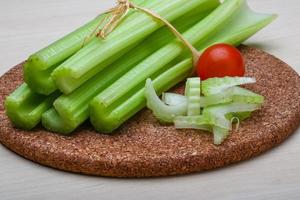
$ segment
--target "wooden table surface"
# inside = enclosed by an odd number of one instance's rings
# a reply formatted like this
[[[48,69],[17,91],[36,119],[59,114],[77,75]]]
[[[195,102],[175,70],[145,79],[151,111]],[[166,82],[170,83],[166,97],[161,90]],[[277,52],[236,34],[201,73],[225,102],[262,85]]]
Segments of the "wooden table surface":
[[[300,129],[286,141],[278,147],[256,158],[221,169],[179,177],[144,179],[121,179],[93,177],[62,172],[35,164],[20,157],[0,145],[0,200],[16,199],[29,200],[40,199],[113,199],[128,200],[153,199],[176,200],[174,199],[245,200],[255,199],[290,200],[300,199]],[[12,0],[8,1],[0,0],[0,74],[5,73],[8,69],[22,61],[30,54],[41,48],[87,21],[105,9],[113,5],[113,0],[25,0]],[[300,74],[300,0],[249,0],[249,4],[258,11],[278,13],[279,17],[275,22],[246,42],[246,44],[263,49],[275,55],[290,64]]]

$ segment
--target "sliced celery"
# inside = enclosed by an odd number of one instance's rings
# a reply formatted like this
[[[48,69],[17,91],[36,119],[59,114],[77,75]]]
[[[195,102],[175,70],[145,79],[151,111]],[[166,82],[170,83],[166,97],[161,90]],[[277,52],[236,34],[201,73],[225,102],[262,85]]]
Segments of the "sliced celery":
[[[261,95],[255,93],[251,91],[244,88],[238,87],[233,87],[232,90],[233,90],[232,93],[233,93],[232,98],[233,102],[240,103],[248,103],[263,104],[264,100],[264,97]]]
[[[197,115],[199,116],[180,116],[175,118],[174,123],[176,128],[179,129],[196,129],[208,131],[212,132],[212,125],[211,121],[207,118],[201,115]]]
[[[97,130],[101,132],[110,133],[117,128],[140,110],[146,105],[145,96],[144,97],[145,90],[144,86],[140,90],[136,91],[129,97],[118,102],[118,104],[107,107],[99,101],[98,96],[93,99],[90,104],[90,115],[91,121],[95,128]],[[183,61],[161,74],[154,78],[153,84],[156,92],[159,96],[162,92],[167,90],[171,88],[180,82],[184,80],[186,76],[190,73],[190,69],[188,68],[189,62]]]
[[[203,115],[209,119],[210,119],[211,123],[218,127],[230,130],[232,129],[232,125],[231,121],[226,118],[226,115],[230,113],[249,112],[251,112],[260,109],[261,105],[259,104],[236,103],[235,103],[231,103],[229,104],[219,105],[208,107],[203,110]]]
[[[240,85],[245,84],[255,83],[257,81],[253,78],[247,77],[226,77],[222,78],[211,78],[206,80],[202,82],[202,93],[206,96],[208,96],[216,94],[221,92],[231,87]]]
[[[183,103],[184,104],[172,105],[166,105],[163,101],[159,99],[153,86],[151,79],[147,79],[145,89],[145,96],[147,103],[147,107],[151,109],[156,117],[158,119],[163,122],[172,123],[175,117],[179,116],[186,115],[187,111],[187,105]]]
[[[187,98],[183,95],[178,94],[174,93],[163,93],[162,95],[162,99],[165,104],[170,105],[177,106],[175,105],[186,104],[187,106]]]
[[[89,38],[89,37],[97,27],[100,21],[103,20],[106,14],[102,14],[83,26],[69,34],[57,41],[42,49],[29,57],[24,66],[24,78],[26,83],[36,92],[42,94],[48,95],[55,91],[57,88],[54,82],[51,77],[52,71],[61,63],[81,49],[84,44],[90,41],[85,40]],[[142,4],[146,0],[132,0],[132,2],[138,5]]]
[[[35,93],[24,83],[18,88],[10,95],[6,98],[5,103],[6,114],[16,127],[22,128],[28,130],[30,130],[36,126],[40,121],[42,114],[51,107],[54,100],[58,97],[59,93],[57,92],[49,96],[46,96]]]
[[[264,101],[264,97],[251,91],[244,88],[238,87],[234,87],[228,88],[219,93],[207,96],[205,96],[200,99],[201,105],[201,107],[206,107],[214,105],[228,103],[232,102],[239,103],[251,103],[262,104]]]
[[[42,125],[48,130],[52,132],[68,135],[66,134],[69,134],[77,128],[77,127],[70,126],[69,124],[64,121],[65,120],[61,118],[54,108],[52,108],[50,109],[42,115]]]
[[[187,99],[187,115],[190,116],[196,115],[200,115],[201,111],[200,98],[201,100],[201,82],[200,78],[191,78],[187,79],[185,91],[185,95]]]
[[[213,127],[214,143],[215,145],[219,145],[223,143],[222,142],[229,136],[229,130],[227,129],[221,128],[217,126],[215,126]]]
[[[54,103],[54,107],[64,121],[73,127],[77,127],[86,120],[89,116],[89,112],[88,105],[91,100],[94,97],[110,85],[133,67],[138,63],[164,45],[171,41],[174,37],[173,35],[167,28],[163,27],[154,33],[148,38],[133,49],[127,53],[111,65],[111,66],[100,72],[80,87],[68,95],[63,95],[57,99]],[[184,16],[175,21],[174,22],[174,26],[180,31],[184,31],[191,27],[195,23],[201,19],[209,14],[213,8],[206,8],[209,9],[203,12],[197,10]]]
[[[120,26],[108,36],[106,40],[94,40],[89,44],[61,65],[53,72],[52,76],[59,87],[59,89],[65,93],[71,92],[89,79],[97,73],[102,70],[125,53],[131,48],[163,25],[162,23],[152,19],[152,17],[142,13],[136,13],[124,20]],[[188,4],[185,0],[154,0],[154,2],[158,1],[159,3],[154,6],[145,5],[144,7],[148,8],[159,14],[167,20],[169,21],[173,21],[183,15],[190,12],[195,8],[202,9],[203,11],[210,7],[214,7],[220,3],[216,0],[189,0]],[[201,33],[199,30],[197,33]]]
[[[209,117],[208,119],[207,117],[202,115],[197,115],[199,116],[183,116],[175,118],[174,123],[176,128],[179,129],[195,129],[207,131],[212,132],[214,136],[214,144],[216,145],[220,145],[229,135],[229,129],[222,128],[214,125],[214,124]]]
[[[244,103],[259,104],[263,104],[264,100],[264,97],[251,91],[241,87],[235,86],[236,87],[229,88],[217,94],[212,95],[208,96],[201,96],[200,100],[199,100],[201,109],[202,108],[208,107],[210,106],[228,103],[234,102],[235,103]],[[162,98],[165,103],[169,105],[188,104],[187,99],[187,97],[182,95],[171,93],[163,93],[163,94]]]

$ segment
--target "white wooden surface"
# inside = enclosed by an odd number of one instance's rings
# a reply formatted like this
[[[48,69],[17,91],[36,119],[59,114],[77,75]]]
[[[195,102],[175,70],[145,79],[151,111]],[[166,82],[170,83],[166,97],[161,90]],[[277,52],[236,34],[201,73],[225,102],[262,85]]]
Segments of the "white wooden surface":
[[[173,200],[178,199],[241,200],[252,199],[293,200],[300,199],[300,129],[283,144],[276,148],[252,160],[221,169],[202,173],[178,177],[147,179],[117,179],[86,176],[62,172],[35,164],[16,155],[0,145],[0,200],[16,199],[29,200],[40,199],[119,199],[123,200],[158,199]],[[113,0],[25,0],[0,0],[0,75],[16,64],[24,60],[27,56],[82,24],[113,4]],[[256,46],[274,54],[288,63],[300,74],[300,11],[300,0],[248,0],[251,6],[260,11],[278,13],[280,17],[271,25],[249,40],[247,44]]]

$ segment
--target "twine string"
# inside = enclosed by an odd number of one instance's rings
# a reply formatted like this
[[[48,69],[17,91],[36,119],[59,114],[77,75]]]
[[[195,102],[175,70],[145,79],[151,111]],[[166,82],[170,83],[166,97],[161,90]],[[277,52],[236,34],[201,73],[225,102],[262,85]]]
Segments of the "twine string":
[[[117,0],[117,5],[113,8],[105,12],[104,14],[111,14],[104,17],[89,37],[93,37],[95,35],[104,39],[117,27],[128,13],[130,9],[132,9],[140,11],[144,13],[161,22],[168,27],[177,38],[189,49],[192,54],[193,64],[194,67],[193,72],[195,71],[195,68],[199,59],[200,55],[198,51],[189,41],[185,39],[181,33],[168,21],[156,13],[146,8],[141,7],[134,4],[128,0]],[[99,29],[103,24],[103,28]]]

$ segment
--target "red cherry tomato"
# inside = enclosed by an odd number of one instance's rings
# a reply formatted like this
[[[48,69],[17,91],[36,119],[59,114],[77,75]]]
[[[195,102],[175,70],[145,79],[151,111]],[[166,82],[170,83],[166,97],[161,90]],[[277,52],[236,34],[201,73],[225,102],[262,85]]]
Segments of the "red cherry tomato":
[[[203,80],[210,78],[217,77],[221,78],[227,76],[245,76],[245,67],[243,58],[239,50],[232,46],[227,44],[217,44],[210,47],[204,51],[199,60],[197,66],[197,73],[199,77]]]

